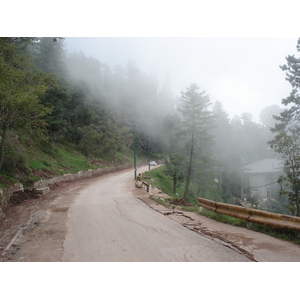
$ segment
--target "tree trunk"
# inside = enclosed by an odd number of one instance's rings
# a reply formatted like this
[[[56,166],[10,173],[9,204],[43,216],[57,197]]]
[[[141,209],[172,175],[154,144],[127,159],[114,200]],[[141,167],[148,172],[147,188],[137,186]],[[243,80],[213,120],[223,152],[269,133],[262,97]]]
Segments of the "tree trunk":
[[[296,202],[295,200],[296,207],[296,216],[299,217],[300,216],[299,203],[299,195],[297,191],[295,196],[296,200],[295,198]]]
[[[4,142],[5,136],[7,129],[7,128],[8,127],[4,126],[2,134],[2,136],[0,148],[0,170],[2,169],[4,158]]]
[[[177,178],[177,176],[176,171],[173,175],[173,187],[174,195],[176,192]]]
[[[193,105],[192,122],[192,135],[191,144],[190,157],[188,170],[187,177],[186,185],[184,194],[183,199],[187,199],[187,196],[190,183],[191,177],[192,166],[193,154],[194,143],[195,135],[195,118],[194,107]]]
[[[186,185],[184,194],[183,199],[186,199],[188,193],[188,189],[190,184],[191,175],[192,167],[193,149],[193,142],[192,142],[190,154],[189,166],[188,169]]]

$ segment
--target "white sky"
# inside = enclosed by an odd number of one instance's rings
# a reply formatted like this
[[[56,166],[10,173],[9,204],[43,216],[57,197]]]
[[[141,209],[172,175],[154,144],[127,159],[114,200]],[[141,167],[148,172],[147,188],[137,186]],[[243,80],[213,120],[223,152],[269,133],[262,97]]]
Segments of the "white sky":
[[[129,60],[135,61],[139,69],[146,74],[154,73],[161,83],[166,75],[170,75],[173,94],[180,96],[180,91],[184,91],[192,83],[197,83],[201,91],[205,90],[212,102],[220,101],[231,117],[246,112],[252,113],[254,120],[258,120],[261,110],[267,106],[274,104],[281,106],[281,99],[287,97],[291,90],[291,86],[285,79],[285,73],[278,67],[286,62],[285,57],[294,54],[298,57],[300,53],[296,52],[297,37],[291,38],[221,38],[161,38],[130,38],[122,37],[86,38],[67,38],[65,43],[69,52],[82,51],[88,56],[92,56],[99,59],[102,63],[106,63],[112,67],[119,64],[125,67]]]
[[[264,107],[274,104],[281,106],[281,99],[289,95],[291,88],[279,66],[286,62],[285,57],[294,54],[299,57],[300,53],[295,50],[299,33],[299,13],[300,3],[293,0],[278,1],[268,0],[241,1],[237,0],[211,0],[207,1],[191,0],[180,1],[162,0],[126,0],[95,1],[87,0],[83,3],[75,3],[53,0],[46,11],[41,11],[32,0],[18,2],[18,10],[15,10],[15,2],[4,3],[4,11],[14,11],[15,22],[11,22],[11,14],[3,14],[0,23],[0,35],[5,36],[50,36],[73,37],[105,37],[96,41],[92,39],[78,39],[74,42],[67,41],[70,49],[84,52],[97,58],[112,67],[117,64],[125,66],[128,60],[133,60],[144,74],[155,71],[158,78],[162,81],[166,74],[170,75],[174,94],[180,96],[180,92],[192,83],[196,83],[210,96],[211,102],[220,101],[230,117],[247,112],[253,113],[254,120],[258,120],[258,115]],[[162,37],[160,39],[148,37]]]

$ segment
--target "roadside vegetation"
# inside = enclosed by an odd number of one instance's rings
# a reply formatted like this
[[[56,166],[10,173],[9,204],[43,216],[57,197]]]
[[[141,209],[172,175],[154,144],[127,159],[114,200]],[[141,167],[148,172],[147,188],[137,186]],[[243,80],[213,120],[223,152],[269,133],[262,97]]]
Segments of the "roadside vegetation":
[[[68,53],[64,48],[64,38],[34,38],[6,37],[0,39],[0,188],[4,189],[19,181],[26,186],[37,180],[88,169],[133,163],[133,151],[137,153],[137,161],[144,159],[150,141],[153,154],[161,152],[159,142],[155,139],[156,133],[153,129],[151,135],[143,129],[149,125],[141,123],[146,117],[139,113],[140,108],[135,105],[137,97],[139,100],[146,91],[150,91],[151,82],[138,83],[141,79],[139,70],[133,63],[129,63],[125,71],[120,70],[113,75],[107,66],[92,58],[87,58],[84,54]],[[136,93],[134,97],[131,93],[134,89]],[[133,142],[134,134],[137,141]],[[153,89],[153,95],[158,92]],[[146,114],[146,107],[142,111]]]
[[[248,223],[244,220],[225,215],[219,214],[204,208],[203,208],[200,213],[197,198],[195,198],[191,206],[177,205],[181,207],[182,210],[187,211],[191,211],[217,221],[235,226],[247,228],[251,230],[266,234],[284,240],[293,242],[300,245],[300,232],[291,230],[284,230],[256,223]],[[178,188],[178,193],[174,193],[172,185],[172,177],[166,173],[166,166],[162,166],[155,169],[148,171],[143,174],[143,180],[156,187],[166,194],[171,197],[162,201],[160,198],[152,197],[152,199],[163,205],[168,205],[175,199],[181,198],[184,193],[185,182],[183,182]]]
[[[90,157],[88,158],[79,151],[75,144],[67,142],[66,143],[57,145],[53,148],[48,148],[28,147],[19,140],[19,146],[20,151],[16,150],[14,152],[8,153],[2,170],[0,174],[0,188],[8,187],[17,182],[21,182],[25,187],[32,185],[33,182],[42,179],[54,177],[69,173],[76,173],[79,171],[85,171],[89,169],[101,168],[109,166],[115,166],[127,164],[131,164],[133,160],[133,152],[130,150],[125,152],[116,152],[116,159],[112,156],[106,156],[101,158],[97,157]]]

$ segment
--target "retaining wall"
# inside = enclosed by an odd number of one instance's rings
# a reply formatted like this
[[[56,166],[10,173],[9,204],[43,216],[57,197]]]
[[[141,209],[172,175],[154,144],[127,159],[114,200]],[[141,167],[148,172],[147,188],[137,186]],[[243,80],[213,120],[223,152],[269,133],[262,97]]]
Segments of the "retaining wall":
[[[115,166],[107,167],[99,169],[92,169],[85,171],[80,171],[76,173],[72,174],[66,174],[56,177],[49,179],[42,179],[34,183],[32,187],[34,189],[49,187],[49,185],[52,185],[56,183],[72,181],[78,179],[82,178],[86,178],[94,176],[98,176],[109,173],[124,169],[132,168],[132,164],[125,164],[127,165]],[[12,186],[4,190],[0,189],[0,219],[5,217],[5,212],[9,206],[11,197],[14,193],[20,191],[24,191],[23,183],[17,183]]]
[[[24,191],[24,188],[22,183],[15,183],[14,185],[4,190],[2,189],[0,189],[0,219],[5,217],[5,212],[9,205],[9,201],[13,193],[20,191]]]

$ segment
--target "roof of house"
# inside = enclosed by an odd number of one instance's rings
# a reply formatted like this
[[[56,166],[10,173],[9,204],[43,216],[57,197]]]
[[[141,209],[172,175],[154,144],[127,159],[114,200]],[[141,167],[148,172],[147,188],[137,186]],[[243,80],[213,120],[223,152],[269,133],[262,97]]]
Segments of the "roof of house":
[[[264,159],[244,166],[243,171],[246,173],[252,174],[255,173],[270,173],[277,172],[283,170],[284,164],[285,163],[281,160],[275,159]]]

